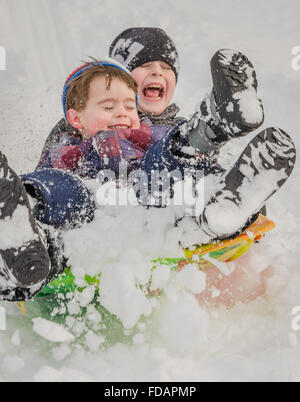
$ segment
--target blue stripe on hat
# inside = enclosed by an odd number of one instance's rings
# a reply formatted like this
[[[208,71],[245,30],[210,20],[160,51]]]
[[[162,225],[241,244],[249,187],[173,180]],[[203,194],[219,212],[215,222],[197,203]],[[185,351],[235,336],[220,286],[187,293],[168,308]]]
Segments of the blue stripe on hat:
[[[85,71],[92,67],[97,66],[105,66],[114,67],[130,75],[129,71],[119,65],[107,62],[91,62],[93,63],[88,63],[77,69],[69,76],[64,86],[62,97],[62,101],[65,118],[67,119],[66,110],[66,98],[67,92],[72,81],[79,76]],[[138,109],[138,96],[136,93],[136,106]]]

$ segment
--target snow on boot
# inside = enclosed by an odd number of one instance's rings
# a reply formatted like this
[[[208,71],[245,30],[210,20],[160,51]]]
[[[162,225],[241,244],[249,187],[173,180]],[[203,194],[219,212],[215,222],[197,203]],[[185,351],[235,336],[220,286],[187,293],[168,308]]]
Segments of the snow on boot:
[[[222,131],[230,136],[235,137],[253,130],[261,126],[264,120],[264,113],[262,103],[258,97],[257,92],[257,82],[256,73],[252,64],[243,53],[228,49],[221,49],[211,58],[211,70],[213,82],[213,94],[215,101],[216,111]]]
[[[241,231],[245,224],[251,216],[258,212],[264,203],[283,185],[290,175],[294,167],[296,158],[296,152],[295,147],[289,135],[280,129],[272,128],[268,128],[256,136],[248,145],[234,166],[223,178],[221,184],[221,188],[207,203],[200,218],[200,225],[203,231],[212,239],[223,239]]]
[[[217,150],[221,145],[230,139],[242,136],[262,125],[264,118],[264,113],[262,103],[257,94],[257,84],[256,73],[253,66],[246,56],[239,52],[228,49],[221,49],[211,58],[211,71],[213,83],[213,89],[211,93],[206,95],[204,99],[197,108],[195,113],[180,129],[182,135],[189,138],[190,145],[197,149],[202,153],[206,153]]]
[[[42,238],[42,234],[39,230],[31,211],[26,191],[20,179],[17,175],[8,165],[6,157],[0,151],[0,299],[11,301],[21,301],[29,299],[35,295],[44,285],[50,272],[51,266],[50,260],[45,245],[45,239]]]

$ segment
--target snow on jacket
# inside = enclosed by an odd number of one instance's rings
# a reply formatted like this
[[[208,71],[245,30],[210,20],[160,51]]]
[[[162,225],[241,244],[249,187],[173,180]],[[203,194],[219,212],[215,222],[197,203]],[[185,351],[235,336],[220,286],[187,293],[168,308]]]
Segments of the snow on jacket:
[[[150,115],[139,112],[139,116],[142,121],[146,120],[152,126],[164,126],[168,129],[176,125],[185,119],[181,117],[177,117],[180,108],[174,103],[167,107],[165,111],[159,115]],[[65,118],[62,118],[55,126],[51,131],[46,140],[41,154],[40,160],[37,167],[38,170],[41,164],[41,160],[45,154],[45,152],[54,146],[60,144],[61,140],[61,135],[65,133],[69,133],[76,136],[77,131],[71,126]]]
[[[151,122],[145,118],[141,125],[140,129],[126,129],[115,131],[102,131],[87,140],[82,140],[82,136],[68,132],[61,133],[59,137],[59,143],[52,146],[44,152],[38,166],[38,170],[51,168],[63,170],[79,176],[83,178],[96,178],[99,171],[106,170],[111,170],[118,176],[120,164],[121,160],[126,161],[128,173],[140,167],[140,163],[146,152],[154,143],[162,139],[171,128],[164,125],[150,126]]]

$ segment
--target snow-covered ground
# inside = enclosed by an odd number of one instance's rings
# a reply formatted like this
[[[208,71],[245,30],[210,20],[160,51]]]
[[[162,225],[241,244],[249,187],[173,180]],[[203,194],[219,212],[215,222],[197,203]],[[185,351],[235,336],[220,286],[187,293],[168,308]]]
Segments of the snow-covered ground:
[[[157,284],[164,285],[166,290],[164,299],[146,299],[135,286],[136,281],[146,283],[149,272],[149,262],[154,255],[179,255],[176,239],[178,235],[169,223],[173,216],[162,216],[163,211],[157,211],[150,216],[144,211],[98,211],[103,226],[92,225],[82,234],[70,233],[66,239],[68,250],[72,244],[78,253],[73,256],[73,265],[79,281],[83,270],[94,273],[96,264],[101,264],[106,286],[103,290],[106,308],[118,313],[127,328],[119,342],[110,346],[107,336],[116,339],[120,334],[117,321],[115,332],[105,332],[104,325],[108,323],[103,311],[95,311],[92,302],[93,288],[67,301],[68,316],[59,326],[44,320],[34,304],[25,317],[14,304],[0,303],[6,310],[6,331],[0,331],[0,380],[37,380],[164,381],[243,380],[300,381],[300,335],[292,328],[293,308],[300,305],[299,241],[300,215],[297,201],[300,195],[300,169],[297,163],[293,175],[283,188],[268,204],[268,216],[277,222],[277,228],[252,250],[262,265],[277,264],[277,281],[287,284],[278,294],[227,310],[223,308],[203,309],[186,289],[194,290],[194,277],[201,287],[202,277],[190,268],[190,275],[173,278],[166,271],[157,275]],[[0,113],[1,119],[0,150],[6,153],[12,166],[20,173],[33,170],[47,133],[62,115],[60,100],[61,88],[68,73],[89,56],[99,57],[107,54],[108,45],[121,30],[131,26],[156,26],[164,28],[176,42],[180,56],[181,70],[175,99],[186,117],[211,86],[209,60],[216,50],[223,47],[240,49],[247,54],[256,67],[266,115],[264,126],[278,126],[291,134],[299,151],[300,72],[292,69],[292,48],[300,44],[299,14],[300,6],[298,0],[264,2],[253,0],[238,1],[170,0],[131,0],[127,2],[120,0],[0,0],[0,46],[6,49],[6,71],[0,71]],[[248,139],[235,141],[224,149],[224,163],[234,160]],[[90,252],[88,237],[99,233],[99,255]],[[85,311],[84,318],[76,313],[81,309]],[[269,292],[279,287],[274,282]],[[147,230],[141,225],[147,221]]]

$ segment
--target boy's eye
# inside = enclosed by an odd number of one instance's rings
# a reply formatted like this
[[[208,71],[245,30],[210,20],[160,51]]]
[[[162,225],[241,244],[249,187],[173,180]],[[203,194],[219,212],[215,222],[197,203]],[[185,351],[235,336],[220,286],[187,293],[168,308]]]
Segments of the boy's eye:
[[[109,111],[113,110],[113,107],[111,107],[105,106],[104,109],[105,111]]]
[[[162,64],[161,67],[164,69],[169,70],[172,68],[167,64]]]

